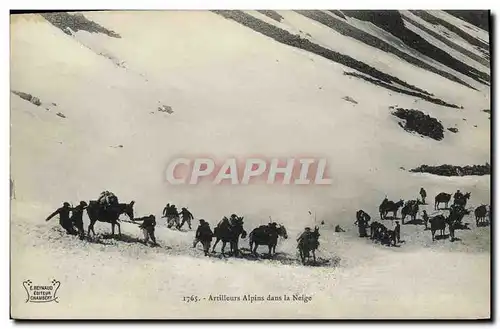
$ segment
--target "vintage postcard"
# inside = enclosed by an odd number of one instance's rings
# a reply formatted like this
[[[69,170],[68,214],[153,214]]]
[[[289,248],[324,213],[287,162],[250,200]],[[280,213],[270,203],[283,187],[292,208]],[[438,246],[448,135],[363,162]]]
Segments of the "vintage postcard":
[[[490,12],[486,10],[153,10],[147,11],[12,12],[10,16],[11,218],[10,272],[11,318],[19,319],[491,319],[491,127]]]

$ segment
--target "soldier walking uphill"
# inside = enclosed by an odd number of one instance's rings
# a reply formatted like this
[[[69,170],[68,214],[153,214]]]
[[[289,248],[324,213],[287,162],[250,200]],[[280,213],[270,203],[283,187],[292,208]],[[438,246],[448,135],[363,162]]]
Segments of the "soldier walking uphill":
[[[86,209],[88,205],[85,201],[81,201],[79,205],[71,209],[72,211],[71,221],[77,229],[80,240],[84,240],[84,230],[85,232],[83,225],[83,213],[85,209]]]
[[[208,256],[211,243],[213,237],[213,233],[209,225],[205,220],[201,219],[200,218],[199,223],[200,223],[195,235],[195,239],[193,242],[193,248],[195,248],[199,241],[202,243],[205,256]]]
[[[427,195],[427,194],[424,188],[423,187],[420,189],[420,193],[419,191],[422,200],[422,204],[424,204],[425,206],[426,202],[425,199]]]
[[[144,235],[144,245],[145,243],[146,245],[150,238],[153,243],[153,247],[159,245],[157,244],[154,232],[155,232],[156,221],[154,215],[150,215],[148,216],[134,219],[134,221],[140,221],[144,222],[138,227],[141,228]]]
[[[182,215],[182,221],[179,227],[179,231],[181,229],[185,222],[189,223],[188,224],[189,229],[191,229],[191,220],[194,219],[194,218],[191,212],[184,207],[183,207],[180,214]]]
[[[71,209],[70,205],[68,202],[64,202],[62,207],[61,207],[57,209],[50,215],[46,218],[46,221],[48,221],[52,218],[57,215],[59,215],[59,225],[66,230],[67,234],[73,235],[77,234],[72,224],[70,218],[70,214],[69,216]]]

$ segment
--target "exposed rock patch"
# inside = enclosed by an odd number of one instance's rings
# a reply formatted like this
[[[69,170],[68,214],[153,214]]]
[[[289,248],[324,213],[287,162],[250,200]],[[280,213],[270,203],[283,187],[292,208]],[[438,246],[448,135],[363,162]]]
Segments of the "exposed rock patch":
[[[491,175],[491,167],[489,163],[484,164],[486,165],[477,165],[455,166],[447,164],[436,166],[421,165],[421,166],[410,170],[410,172],[417,172],[428,173],[441,176],[470,176],[474,175],[476,176]]]
[[[429,137],[436,140],[442,140],[444,137],[444,129],[441,123],[436,119],[418,110],[410,109],[397,108],[391,113],[395,116],[406,121],[403,123],[399,123],[400,126],[407,131],[411,132],[415,132],[421,135]]]

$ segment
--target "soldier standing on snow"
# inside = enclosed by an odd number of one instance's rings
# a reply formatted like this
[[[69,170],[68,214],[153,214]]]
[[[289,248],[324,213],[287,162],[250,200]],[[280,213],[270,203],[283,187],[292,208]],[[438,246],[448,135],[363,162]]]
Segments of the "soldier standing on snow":
[[[426,211],[427,210],[423,210],[422,218],[423,218],[425,226],[425,229],[428,229],[428,225],[429,217]]]
[[[400,231],[401,227],[400,226],[399,221],[396,221],[395,223],[396,225],[394,231],[395,237],[395,241],[396,239],[397,243],[400,243]]]
[[[72,211],[71,221],[75,226],[77,229],[80,240],[84,240],[84,235],[83,216],[83,212],[87,207],[88,206],[86,202],[85,201],[81,201],[79,205],[71,209]]]
[[[423,187],[419,190],[421,191],[419,192],[422,199],[422,204],[424,204],[425,206],[426,202],[425,199],[427,195],[425,189]]]

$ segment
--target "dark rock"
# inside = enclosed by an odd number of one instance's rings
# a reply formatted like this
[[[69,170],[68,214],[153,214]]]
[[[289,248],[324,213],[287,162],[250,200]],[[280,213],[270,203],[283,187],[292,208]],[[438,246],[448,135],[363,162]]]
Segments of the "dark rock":
[[[447,128],[448,130],[454,133],[457,133],[458,131],[458,129],[453,127],[449,127],[451,128]]]
[[[491,167],[489,163],[484,164],[486,165],[479,165],[455,166],[446,164],[438,166],[434,166],[422,165],[419,167],[410,170],[410,172],[417,172],[428,173],[436,175],[445,176],[469,176],[474,175],[478,176],[489,175],[491,174]]]
[[[392,112],[393,115],[401,119],[405,120],[405,124],[399,123],[401,127],[407,131],[414,132],[418,133],[418,134],[432,138],[436,140],[442,140],[444,137],[444,129],[441,123],[436,119],[430,116],[425,114],[420,110],[398,108]]]
[[[59,112],[56,114],[56,115],[62,118],[66,118],[66,117],[63,113]]]

